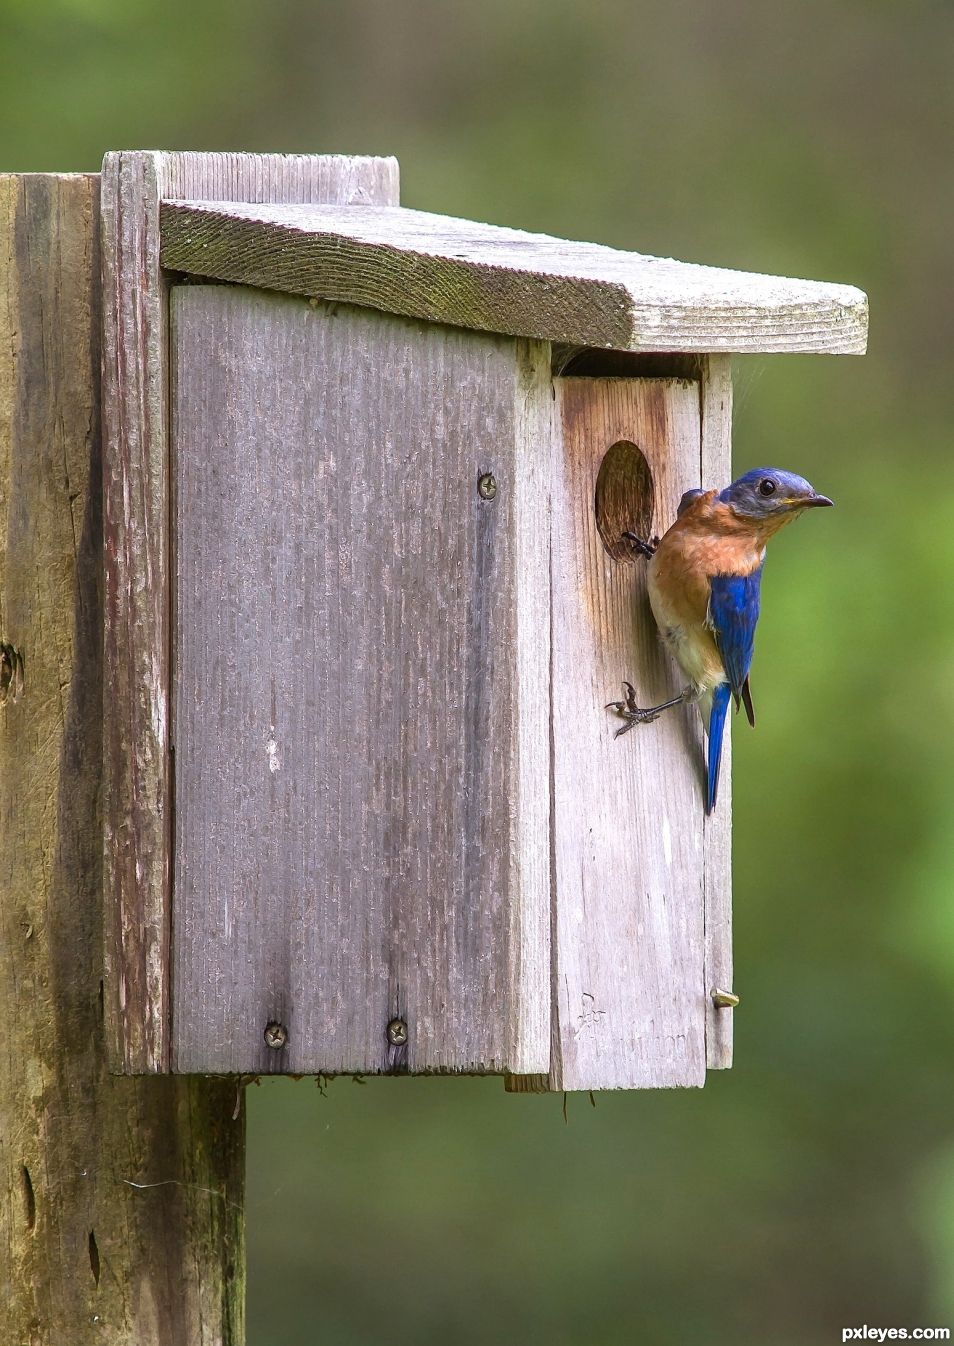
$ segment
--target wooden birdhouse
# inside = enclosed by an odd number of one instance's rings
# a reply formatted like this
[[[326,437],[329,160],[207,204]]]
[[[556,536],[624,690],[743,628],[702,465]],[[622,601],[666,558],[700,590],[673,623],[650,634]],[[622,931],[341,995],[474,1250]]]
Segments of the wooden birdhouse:
[[[617,740],[606,706],[629,678],[650,705],[680,687],[646,604],[644,566],[622,535],[663,533],[684,490],[730,481],[731,352],[863,352],[867,301],[853,288],[712,269],[400,208],[393,160],[134,152],[107,155],[102,180],[105,349],[107,1007],[116,1068],[126,1073],[502,1073],[514,1088],[589,1089],[694,1085],[730,1062],[732,1010],[716,992],[731,991],[729,779],[713,817],[704,816],[701,730],[691,706]]]

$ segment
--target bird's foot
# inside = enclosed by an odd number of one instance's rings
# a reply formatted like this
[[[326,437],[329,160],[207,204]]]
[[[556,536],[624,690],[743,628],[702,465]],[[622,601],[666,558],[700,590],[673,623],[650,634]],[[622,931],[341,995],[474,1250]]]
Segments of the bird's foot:
[[[622,535],[623,538],[631,543],[634,552],[648,559],[652,557],[655,553],[659,544],[659,537],[654,537],[649,540],[643,539],[629,531],[625,531]]]
[[[650,723],[658,719],[661,709],[657,707],[640,708],[636,703],[634,686],[628,682],[624,680],[625,700],[607,703],[606,709],[610,709],[623,718],[625,723],[616,730],[614,738],[619,737],[630,730],[636,724]]]
[[[691,684],[674,697],[656,706],[645,708],[637,706],[635,698],[635,691],[631,683],[624,680],[625,700],[607,703],[606,708],[612,710],[623,718],[625,722],[615,733],[614,738],[618,738],[636,724],[650,723],[658,719],[662,712],[697,698],[698,692]]]

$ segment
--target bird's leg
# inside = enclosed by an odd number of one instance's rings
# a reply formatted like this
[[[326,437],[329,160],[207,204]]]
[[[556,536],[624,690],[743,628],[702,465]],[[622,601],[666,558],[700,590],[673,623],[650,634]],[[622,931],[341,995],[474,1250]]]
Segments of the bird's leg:
[[[650,540],[642,539],[630,531],[623,531],[622,538],[630,542],[632,545],[634,552],[648,559],[654,555],[659,543],[659,537],[654,537]]]
[[[656,720],[663,711],[681,704],[693,697],[693,687],[687,687],[675,697],[661,704],[647,708],[638,708],[635,698],[635,691],[633,685],[627,681],[623,683],[625,691],[625,700],[607,703],[606,708],[614,711],[624,719],[625,723],[617,729],[613,738],[617,738],[631,729],[635,724],[650,723]]]

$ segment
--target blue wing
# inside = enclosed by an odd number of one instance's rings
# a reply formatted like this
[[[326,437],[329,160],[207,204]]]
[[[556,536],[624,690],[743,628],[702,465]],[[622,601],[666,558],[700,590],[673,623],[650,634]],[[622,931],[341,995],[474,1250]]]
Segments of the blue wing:
[[[708,623],[713,632],[732,692],[737,702],[742,696],[753,658],[755,632],[760,610],[761,567],[749,576],[716,575],[710,578],[710,593]]]
[[[748,684],[748,677],[754,650],[754,637],[760,609],[761,568],[748,576],[719,575],[710,578],[710,596],[707,623],[713,631],[729,684],[721,684],[713,690],[708,726],[708,759],[706,813],[711,813],[716,804],[724,728],[731,695],[738,705],[740,699],[744,701],[750,722],[754,725],[754,714]]]

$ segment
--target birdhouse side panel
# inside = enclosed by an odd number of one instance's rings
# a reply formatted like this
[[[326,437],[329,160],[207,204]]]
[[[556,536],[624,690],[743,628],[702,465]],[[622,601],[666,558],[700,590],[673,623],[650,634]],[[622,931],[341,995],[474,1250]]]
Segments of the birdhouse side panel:
[[[178,1071],[335,1072],[545,1070],[549,1049],[547,624],[532,647],[520,613],[547,607],[546,496],[522,476],[534,454],[548,463],[551,395],[547,347],[238,288],[188,286],[173,291],[173,430],[177,575],[174,654],[175,844],[173,903],[173,1061]],[[532,682],[536,708],[521,706],[521,688]]]

